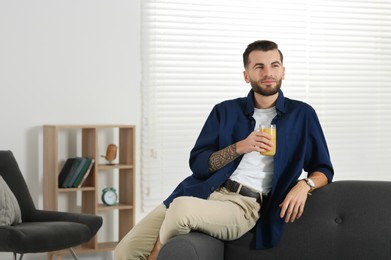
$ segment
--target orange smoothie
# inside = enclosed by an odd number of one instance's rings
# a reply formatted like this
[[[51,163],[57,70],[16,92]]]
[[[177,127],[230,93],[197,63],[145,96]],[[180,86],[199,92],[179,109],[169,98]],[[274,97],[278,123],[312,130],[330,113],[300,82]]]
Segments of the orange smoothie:
[[[276,126],[274,125],[270,125],[266,126],[260,126],[259,130],[262,132],[265,132],[271,135],[272,137],[271,141],[272,141],[274,145],[270,151],[261,152],[262,155],[269,156],[274,156],[276,152]]]

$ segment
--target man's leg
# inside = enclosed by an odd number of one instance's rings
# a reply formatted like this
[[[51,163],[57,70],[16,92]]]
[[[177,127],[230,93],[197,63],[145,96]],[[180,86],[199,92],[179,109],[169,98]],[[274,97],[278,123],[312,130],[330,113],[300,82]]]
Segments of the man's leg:
[[[165,217],[166,209],[165,205],[161,204],[146,216],[136,225],[131,229],[128,233],[120,242],[115,249],[114,254],[114,260],[125,260],[146,259],[149,255],[154,247],[155,243],[156,243],[161,225]]]
[[[171,238],[177,235],[189,233],[192,230],[197,230],[223,240],[233,240],[240,237],[251,229],[256,223],[259,218],[260,204],[253,198],[247,197],[221,189],[221,191],[212,193],[210,197],[206,200],[193,197],[178,197],[172,202],[167,210],[166,215],[161,227],[159,239],[162,244],[166,242]]]

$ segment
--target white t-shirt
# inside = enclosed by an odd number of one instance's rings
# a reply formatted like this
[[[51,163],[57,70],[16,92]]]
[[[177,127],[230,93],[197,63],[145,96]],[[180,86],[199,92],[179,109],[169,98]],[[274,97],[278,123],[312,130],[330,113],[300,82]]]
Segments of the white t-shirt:
[[[240,163],[237,168],[233,173],[230,178],[230,179],[240,183],[255,190],[259,191],[266,194],[270,192],[272,185],[272,179],[274,171],[274,157],[261,155],[259,152],[254,151],[244,155]],[[276,111],[275,107],[268,109],[259,109],[255,108],[253,117],[256,122],[255,127],[255,131],[259,129],[259,124],[270,124],[272,120],[276,115]]]

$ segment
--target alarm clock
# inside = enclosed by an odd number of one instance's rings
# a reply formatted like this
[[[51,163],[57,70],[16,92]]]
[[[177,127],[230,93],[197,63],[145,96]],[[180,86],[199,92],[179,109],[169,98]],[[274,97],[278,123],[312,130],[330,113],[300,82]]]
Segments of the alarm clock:
[[[110,188],[105,188],[102,190],[102,194],[101,198],[103,203],[108,206],[116,205],[118,197],[116,190],[112,187],[108,187]]]

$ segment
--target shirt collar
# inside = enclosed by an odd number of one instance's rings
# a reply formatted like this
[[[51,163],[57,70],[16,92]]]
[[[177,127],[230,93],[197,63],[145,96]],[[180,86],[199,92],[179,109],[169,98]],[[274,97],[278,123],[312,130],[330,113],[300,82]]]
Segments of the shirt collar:
[[[285,99],[283,93],[280,88],[279,93],[276,103],[276,106],[277,114],[285,113],[287,108],[286,109]],[[247,99],[246,114],[251,115],[253,115],[254,111],[254,106],[255,108],[254,101],[254,93],[252,89],[248,92]]]

